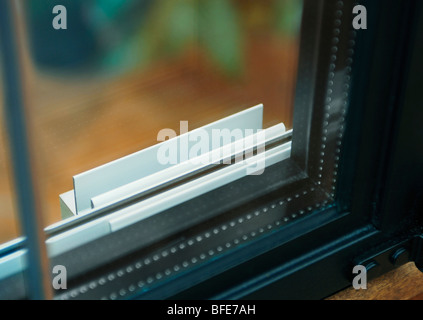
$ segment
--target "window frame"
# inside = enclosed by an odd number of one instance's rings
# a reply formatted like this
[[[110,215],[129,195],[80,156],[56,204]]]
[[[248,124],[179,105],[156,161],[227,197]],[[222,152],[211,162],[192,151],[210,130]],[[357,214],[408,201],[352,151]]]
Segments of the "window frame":
[[[415,37],[418,32],[410,32],[422,18],[422,5],[415,0],[404,3],[394,0],[362,0],[368,11],[369,29],[357,32],[351,92],[346,98],[349,105],[339,162],[339,175],[334,203],[329,201],[303,218],[230,253],[146,292],[137,293],[129,298],[153,298],[240,299],[275,298],[274,292],[278,292],[277,298],[323,298],[351,285],[349,276],[356,259],[372,248],[378,248],[384,242],[399,243],[415,235],[412,208],[403,212],[390,210],[392,204],[397,208],[404,204],[404,197],[394,200],[388,195],[399,188],[394,184],[399,178],[394,172],[398,162],[398,154],[405,151],[392,145],[392,141],[405,140],[404,124],[398,129],[397,115],[406,120],[413,110],[409,100],[404,99],[405,82],[414,75],[407,72],[412,69],[407,62],[417,41]],[[275,198],[294,196],[300,190],[301,185],[314,186],[318,172],[315,166],[318,152],[311,150],[320,146],[322,116],[315,111],[324,107],[330,70],[330,44],[322,44],[323,34],[333,29],[335,10],[324,10],[325,6],[333,8],[336,1],[313,0],[306,2],[305,15],[320,12],[319,19],[304,26],[313,37],[303,40],[301,62],[313,62],[313,76],[299,85],[294,113],[292,158],[266,169],[268,176],[277,176],[278,180],[269,184],[265,176],[251,184],[251,177],[247,177],[180,205],[171,210],[174,215],[202,203],[207,203],[206,209],[213,217],[216,196],[238,187],[245,196],[218,208],[221,214],[235,210],[241,211],[261,207],[271,206]],[[108,246],[131,229],[126,229],[78,249],[79,254],[104,246]],[[51,259],[51,265],[69,263],[74,251]],[[109,263],[115,259],[120,262],[110,267],[115,270],[129,261],[125,256],[130,250],[124,254],[110,257]],[[311,71],[307,65],[300,66],[299,77],[303,77],[301,70]],[[395,267],[387,265],[377,276]],[[88,280],[83,276],[74,283],[83,283]],[[345,0],[344,4],[352,7],[353,1]],[[396,156],[392,162],[388,161],[390,153]],[[87,270],[75,274],[76,279]],[[189,226],[183,225],[180,230],[186,230]],[[345,47],[343,54],[351,48]],[[399,223],[408,218],[407,223]],[[399,113],[404,108],[404,114]]]

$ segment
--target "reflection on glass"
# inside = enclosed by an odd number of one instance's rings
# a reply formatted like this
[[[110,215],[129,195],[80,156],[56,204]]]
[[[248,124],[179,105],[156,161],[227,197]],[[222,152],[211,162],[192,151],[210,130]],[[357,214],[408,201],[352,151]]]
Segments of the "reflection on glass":
[[[189,129],[193,129],[260,103],[265,105],[264,122],[266,127],[282,122],[291,127],[298,52],[299,28],[302,5],[301,0],[93,0],[75,0],[62,2],[67,10],[67,30],[55,30],[52,26],[54,1],[23,1],[32,64],[30,77],[33,135],[40,165],[37,179],[48,224],[61,220],[58,195],[73,188],[71,176],[157,143],[157,133],[165,127],[179,131],[179,121],[189,121]]]
[[[4,103],[2,88],[1,65],[0,67],[0,244],[4,242],[12,240],[20,235],[19,223],[17,218],[17,214],[15,204],[15,199],[13,189],[11,166],[9,155],[7,140],[7,134],[5,124],[3,103]]]

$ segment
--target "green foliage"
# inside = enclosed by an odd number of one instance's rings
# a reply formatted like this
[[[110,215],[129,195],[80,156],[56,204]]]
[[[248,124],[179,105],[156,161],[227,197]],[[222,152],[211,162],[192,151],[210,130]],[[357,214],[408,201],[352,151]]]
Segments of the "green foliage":
[[[94,7],[97,8],[102,11],[102,15],[103,14],[110,19],[115,19],[125,8],[125,3],[120,0],[95,0],[94,3]]]
[[[127,69],[137,66],[148,66],[153,62],[162,58],[173,57],[183,54],[187,49],[193,46],[199,47],[222,73],[230,77],[235,77],[243,73],[245,65],[245,43],[247,35],[237,6],[243,7],[243,3],[232,0],[92,0],[94,27],[99,33],[100,38],[106,39],[110,38],[115,39],[105,43],[110,45],[104,48],[104,56],[99,60],[108,70]],[[299,30],[302,10],[302,0],[274,0],[267,2],[270,6],[268,19],[276,32],[285,36],[296,36]],[[111,30],[113,34],[107,34],[107,30]]]
[[[150,60],[164,56],[173,56],[179,54],[184,48],[195,40],[196,16],[195,0],[161,0],[155,2],[148,15],[146,23],[141,26],[139,33],[139,37],[145,40],[145,47],[140,49],[146,52],[145,56]]]
[[[235,10],[230,1],[224,0],[161,0],[155,2],[146,22],[141,28],[139,37],[144,39],[145,47],[139,49],[147,51],[147,59],[146,63],[161,56],[174,56],[179,54],[190,45],[198,42],[215,64],[227,75],[235,75],[242,71],[243,51],[243,36]]]
[[[201,44],[206,50],[214,62],[227,74],[233,76],[242,72],[244,57],[243,58],[244,47],[244,38],[238,17],[234,8],[230,1],[224,0],[202,0],[200,3],[199,35]]]
[[[275,0],[275,14],[276,18],[275,25],[277,30],[283,34],[289,36],[295,36],[298,34],[300,27],[302,11],[302,1],[298,0]]]

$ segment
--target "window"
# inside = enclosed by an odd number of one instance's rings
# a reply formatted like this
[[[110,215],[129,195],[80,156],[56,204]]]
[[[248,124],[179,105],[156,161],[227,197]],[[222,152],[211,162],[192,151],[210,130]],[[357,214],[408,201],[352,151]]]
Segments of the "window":
[[[410,66],[405,63],[413,51],[414,35],[403,21],[406,16],[416,29],[421,7],[415,0],[406,4],[391,0],[390,6],[377,2],[362,1],[368,10],[369,29],[358,31],[352,27],[354,1],[345,0],[297,1],[129,1],[121,7],[107,7],[104,2],[69,2],[68,13],[82,30],[65,33],[64,45],[55,45],[50,19],[43,18],[43,13],[51,18],[50,2],[23,6],[28,43],[27,57],[33,62],[25,79],[36,88],[33,103],[38,112],[29,114],[34,144],[51,150],[37,181],[45,211],[57,218],[59,194],[73,187],[68,185],[75,174],[154,144],[158,129],[174,127],[173,119],[187,120],[196,128],[264,101],[264,128],[283,121],[290,130],[267,145],[265,155],[281,145],[289,148],[289,156],[268,166],[261,175],[242,177],[149,215],[140,217],[139,209],[157,203],[161,197],[167,200],[196,189],[201,178],[206,181],[222,175],[223,169],[205,172],[152,194],[105,206],[88,214],[45,228],[50,268],[57,265],[66,266],[69,289],[55,291],[56,299],[217,298],[263,298],[276,289],[279,297],[323,297],[351,284],[347,271],[353,265],[398,248],[417,235],[416,223],[409,210],[397,216],[388,212],[384,184],[391,173],[389,151],[397,152],[391,144],[401,133],[382,134],[395,127],[393,115],[405,105],[403,99],[391,100],[390,94],[404,95],[399,80],[408,81]],[[11,274],[4,278],[8,297],[26,297],[21,273]],[[24,242],[4,251],[5,263],[14,263],[23,247]],[[130,17],[133,12],[143,13],[142,26],[135,25]],[[2,22],[3,35],[13,32],[12,24]],[[409,216],[408,223],[399,227],[397,222]],[[28,280],[29,295],[37,292]],[[378,258],[386,270],[393,267]],[[315,272],[329,276],[314,279]],[[71,43],[73,50],[61,50]],[[408,233],[406,239],[400,236],[405,229]],[[409,260],[419,260],[414,252]],[[140,46],[146,49],[134,56]],[[233,163],[224,170],[235,170]],[[392,12],[399,14],[391,22]],[[143,126],[136,128],[141,118]]]

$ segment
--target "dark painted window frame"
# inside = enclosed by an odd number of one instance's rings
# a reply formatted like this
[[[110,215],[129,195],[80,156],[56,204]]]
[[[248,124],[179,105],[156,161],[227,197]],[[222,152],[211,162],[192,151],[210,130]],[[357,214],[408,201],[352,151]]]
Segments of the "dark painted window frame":
[[[416,57],[421,52],[423,7],[421,1],[375,0],[360,1],[368,10],[369,29],[357,31],[352,30],[352,7],[359,2],[348,0],[305,0],[301,46],[299,71],[295,107],[292,158],[268,168],[260,178],[248,177],[166,211],[151,220],[152,234],[143,234],[140,230],[146,226],[139,223],[52,259],[50,264],[81,265],[70,276],[71,288],[80,288],[96,278],[97,274],[121,269],[156,248],[190,234],[224,224],[228,219],[259,210],[270,209],[278,201],[290,202],[284,210],[291,216],[295,214],[301,217],[219,257],[148,289],[135,292],[125,298],[266,299],[294,299],[323,298],[351,285],[352,267],[357,264],[377,261],[379,267],[371,276],[378,276],[408,261],[415,261],[420,268],[422,260],[420,249],[422,197],[422,155],[421,151],[423,133],[418,124],[423,117],[416,92],[421,64]],[[408,252],[407,259],[394,263],[389,259],[391,252],[402,248]],[[11,286],[20,287],[23,278],[7,279]],[[168,231],[161,235],[153,234],[155,224]],[[83,264],[73,260],[75,254],[88,256]],[[112,254],[99,256],[99,248],[108,248]],[[166,219],[176,215],[182,219],[168,224]],[[127,275],[128,282],[137,282],[136,275]],[[202,219],[194,218],[201,205]],[[116,288],[111,286],[104,289],[105,295]],[[332,100],[340,101],[328,112]],[[411,172],[406,170],[410,164],[417,166]],[[16,143],[15,137],[11,134],[11,144]],[[102,298],[94,293],[90,298]],[[225,194],[234,195],[229,200]],[[302,195],[304,190],[313,191]]]

